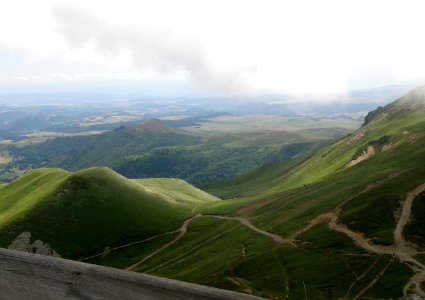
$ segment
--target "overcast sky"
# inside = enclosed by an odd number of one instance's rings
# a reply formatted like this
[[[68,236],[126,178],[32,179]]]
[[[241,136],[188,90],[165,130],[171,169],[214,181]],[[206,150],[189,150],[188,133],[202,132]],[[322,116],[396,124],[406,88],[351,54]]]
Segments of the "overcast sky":
[[[361,0],[263,1],[205,0],[138,1],[122,0],[116,1],[86,0],[82,1],[15,0],[2,2],[0,8],[0,86],[43,85],[53,83],[116,81],[134,80],[164,82],[163,89],[167,82],[181,82],[192,86],[226,94],[309,93],[333,93],[353,89],[375,87],[393,84],[425,83],[425,2],[404,0],[397,1]]]

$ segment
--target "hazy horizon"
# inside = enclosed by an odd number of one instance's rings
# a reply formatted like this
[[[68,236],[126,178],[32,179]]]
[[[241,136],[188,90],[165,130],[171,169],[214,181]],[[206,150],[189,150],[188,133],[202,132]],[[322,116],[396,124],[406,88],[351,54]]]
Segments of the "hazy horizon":
[[[151,96],[166,97],[174,96],[181,97],[254,97],[268,95],[340,95],[349,91],[396,85],[416,86],[425,83],[425,42],[419,38],[425,22],[421,15],[424,4],[420,1],[345,1],[301,1],[297,2],[279,1],[262,2],[258,1],[202,1],[157,1],[153,2],[124,0],[119,2],[83,1],[48,1],[38,2],[19,0],[4,4],[0,16],[0,93],[31,92],[70,92],[106,90],[111,93],[127,91]]]

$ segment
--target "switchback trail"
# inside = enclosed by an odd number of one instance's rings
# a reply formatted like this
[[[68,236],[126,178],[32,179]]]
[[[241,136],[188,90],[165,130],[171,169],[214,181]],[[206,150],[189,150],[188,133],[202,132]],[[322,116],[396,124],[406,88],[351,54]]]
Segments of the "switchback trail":
[[[369,185],[359,193],[354,196],[350,197],[341,203],[333,210],[322,214],[313,219],[303,228],[285,238],[283,242],[294,243],[297,237],[324,221],[329,220],[329,229],[340,232],[351,238],[358,246],[369,252],[377,254],[385,254],[392,255],[411,268],[415,274],[406,285],[403,290],[404,296],[406,296],[413,286],[415,293],[424,298],[425,294],[421,288],[421,283],[425,281],[425,266],[412,257],[418,252],[406,242],[402,234],[405,226],[409,220],[411,212],[411,208],[413,201],[421,192],[425,191],[425,183],[418,186],[407,194],[405,201],[403,202],[401,214],[394,231],[394,245],[387,246],[372,244],[369,239],[365,237],[360,233],[351,230],[344,225],[336,223],[341,213],[342,206],[354,198],[364,193],[386,181],[400,174],[395,174],[387,178],[378,182]],[[376,278],[366,287],[362,294],[368,289],[372,287],[383,275],[389,266],[387,266],[379,274],[380,276]],[[356,295],[357,298],[362,295]]]
[[[329,212],[321,214],[309,222],[305,227],[285,238],[277,234],[271,233],[260,228],[251,223],[249,220],[244,218],[219,215],[197,214],[184,221],[179,229],[173,232],[178,232],[177,236],[172,240],[134,264],[128,267],[126,270],[133,270],[163,250],[174,244],[186,234],[188,226],[195,218],[202,217],[212,217],[220,219],[237,221],[242,225],[262,235],[270,238],[279,244],[293,244],[298,236],[324,221],[329,220],[329,229],[340,232],[351,238],[358,246],[371,253],[393,255],[393,257],[389,262],[374,279],[355,296],[357,300],[382,277],[392,262],[396,258],[407,265],[413,270],[415,274],[406,285],[402,291],[406,297],[413,287],[415,293],[424,298],[425,294],[421,288],[421,283],[425,281],[425,266],[412,257],[418,252],[406,242],[402,234],[404,227],[408,222],[410,217],[412,204],[415,197],[425,190],[425,182],[408,193],[402,207],[402,212],[394,232],[394,245],[387,246],[371,244],[369,239],[365,237],[361,234],[351,230],[344,225],[336,223],[341,213],[341,206],[355,197],[361,195],[383,182],[368,185],[365,189],[344,201],[333,210]],[[118,248],[126,247],[124,245]]]
[[[229,220],[236,220],[242,225],[247,227],[262,235],[273,239],[276,243],[281,244],[287,243],[293,245],[296,237],[309,230],[313,227],[326,220],[336,217],[341,206],[355,197],[364,193],[382,183],[401,174],[399,173],[395,173],[374,183],[367,185],[366,188],[354,196],[347,199],[334,210],[323,214],[310,221],[308,225],[301,229],[300,231],[296,232],[285,238],[279,235],[268,232],[254,225],[247,219],[240,217],[234,217],[219,215],[195,214],[198,207],[194,206],[192,209],[192,217],[184,221],[179,229],[170,233],[178,232],[178,235],[171,241],[167,243],[135,264],[130,266],[125,270],[133,270],[140,265],[161,251],[167,248],[175,243],[185,235],[188,227],[192,220],[198,217],[206,216]],[[112,249],[110,250],[120,249],[135,244],[131,243]],[[105,251],[92,257],[95,257],[103,254],[107,251]],[[151,239],[157,236],[150,238]]]
[[[420,262],[412,257],[418,252],[406,242],[402,234],[405,226],[409,220],[411,212],[411,208],[413,201],[421,192],[425,191],[425,182],[408,193],[402,205],[402,212],[396,226],[394,233],[394,244],[391,246],[384,246],[372,244],[362,235],[349,229],[345,226],[337,223],[338,213],[336,212],[334,216],[330,219],[329,225],[330,229],[343,233],[349,237],[358,245],[366,251],[378,254],[389,254],[397,258],[411,268],[415,274],[409,281],[404,288],[403,291],[404,296],[407,297],[409,292],[413,288],[414,292],[421,297],[425,297],[425,293],[421,288],[421,283],[425,281],[425,266]],[[379,278],[375,278],[365,289],[363,293],[374,284],[382,277],[387,268],[386,266],[381,272]]]
[[[326,212],[319,215],[313,219],[309,221],[309,223],[304,227],[285,238],[285,242],[290,243],[294,243],[297,237],[308,231],[317,225],[327,220],[336,219],[340,215],[342,206],[344,205],[353,199],[363,194],[385,182],[399,175],[399,173],[395,173],[390,175],[385,178],[373,183],[367,185],[364,189],[352,196],[346,199],[336,206],[336,208],[331,211]]]
[[[416,251],[412,248],[407,245],[402,234],[405,226],[409,220],[411,213],[411,208],[413,201],[421,192],[425,190],[425,183],[424,183],[417,187],[413,190],[407,193],[407,196],[403,204],[401,215],[394,232],[394,241],[396,248],[405,252],[412,256],[416,255]]]

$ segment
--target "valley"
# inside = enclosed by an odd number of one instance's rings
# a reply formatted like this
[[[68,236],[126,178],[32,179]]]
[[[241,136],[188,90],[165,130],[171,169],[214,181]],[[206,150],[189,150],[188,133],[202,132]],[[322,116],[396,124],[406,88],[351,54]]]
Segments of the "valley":
[[[219,125],[203,125],[208,140],[204,140],[193,131],[173,128],[157,120],[138,125],[124,126],[115,130],[88,137],[63,137],[21,149],[20,155],[49,168],[37,168],[0,187],[0,247],[11,247],[18,236],[26,232],[31,233],[30,242],[41,241],[62,257],[80,261],[216,287],[272,299],[376,299],[425,297],[423,286],[425,281],[423,216],[425,188],[425,91],[422,86],[393,102],[368,114],[363,125],[352,133],[341,134],[341,128],[313,126],[285,131],[239,132],[240,136],[209,130]],[[145,154],[133,153],[131,147],[121,148],[132,143],[152,152],[149,156],[167,151],[174,159],[184,147],[195,147],[199,155],[220,148],[219,156],[211,154],[211,165],[223,158],[223,168],[232,164],[228,150],[235,151],[235,159],[248,160],[268,152],[258,163],[226,177],[222,174],[211,180],[188,180],[158,177],[184,177],[175,173],[165,176],[140,176],[136,173],[124,173],[122,166],[96,167],[119,157],[133,157],[126,163],[140,171]],[[167,171],[175,165],[161,156],[156,156]],[[86,150],[78,154],[72,148],[74,144]],[[218,119],[225,123],[234,117],[225,116]],[[65,162],[69,163],[68,171],[50,166],[64,167]],[[161,165],[149,165],[149,169],[159,170]],[[257,151],[249,152],[245,147],[254,147]],[[100,157],[102,148],[110,150]],[[162,149],[148,148],[150,143]],[[184,162],[195,160],[192,154]]]
[[[232,117],[224,124],[211,128],[210,124],[223,117],[212,117],[205,123],[200,123],[197,129],[186,127],[174,128],[157,119],[131,125],[122,126],[110,131],[102,132],[65,133],[56,137],[38,132],[30,135],[31,139],[41,139],[36,143],[26,139],[0,146],[1,150],[10,158],[1,165],[0,179],[6,181],[13,179],[23,170],[45,167],[59,167],[72,171],[95,166],[106,166],[129,178],[174,177],[183,179],[193,184],[197,184],[232,178],[257,168],[264,164],[283,161],[311,153],[356,128],[360,124],[355,120],[299,117],[244,116],[246,117]],[[257,128],[243,126],[253,123]],[[230,127],[229,122],[235,125]]]

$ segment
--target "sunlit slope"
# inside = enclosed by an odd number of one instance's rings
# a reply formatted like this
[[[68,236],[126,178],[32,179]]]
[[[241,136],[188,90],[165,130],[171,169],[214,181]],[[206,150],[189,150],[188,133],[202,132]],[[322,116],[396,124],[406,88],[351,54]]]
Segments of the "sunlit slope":
[[[285,164],[268,166],[250,174],[245,182],[242,177],[229,182],[219,183],[205,190],[223,197],[234,197],[223,202],[204,205],[201,211],[208,213],[229,213],[245,216],[268,229],[287,235],[292,233],[305,223],[322,213],[326,213],[339,205],[343,210],[340,220],[356,231],[360,231],[384,244],[391,244],[393,240],[392,232],[396,224],[395,216],[406,193],[425,180],[425,99],[424,88],[419,88],[394,102],[369,114],[365,125],[350,136],[319,151],[299,165],[289,166]],[[364,160],[350,166],[351,162],[363,156]],[[371,156],[364,155],[371,146],[374,150]]]
[[[0,190],[0,226],[4,226],[20,218],[24,217],[26,213],[32,209],[42,201],[45,197],[51,197],[53,192],[61,186],[71,174],[61,169],[38,169],[30,172],[11,183],[3,185]]]
[[[140,267],[139,271],[251,293],[273,299],[302,299],[306,297],[313,299],[395,299],[414,292],[409,284],[423,269],[411,265],[414,260],[425,262],[425,235],[423,219],[425,192],[415,197],[410,214],[406,219],[407,225],[401,233],[407,246],[395,237],[404,212],[407,196],[425,184],[425,96],[421,87],[391,104],[369,114],[365,125],[355,133],[294,165],[280,164],[271,164],[236,179],[207,186],[207,191],[228,199],[201,205],[197,211],[204,215],[193,220],[186,235],[166,251],[157,254]],[[235,218],[247,220],[262,230],[276,234],[284,239],[283,243],[276,242],[236,222]]]
[[[0,238],[1,246],[6,247],[22,232],[31,232],[33,240],[39,239],[47,243],[62,256],[75,259],[84,256],[88,256],[104,250],[107,247],[113,247],[177,229],[182,221],[191,215],[192,208],[200,202],[213,201],[218,198],[208,196],[187,184],[181,184],[181,190],[178,197],[171,198],[166,192],[159,193],[157,188],[153,188],[128,179],[107,168],[92,168],[74,173],[69,173],[56,169],[43,169],[31,171],[14,182],[0,189],[0,225],[3,233]],[[167,182],[172,181],[164,180],[162,189],[166,189]],[[201,200],[196,199],[196,195],[202,195]],[[191,196],[185,200],[186,194]]]
[[[425,86],[412,91],[403,97],[392,103],[369,113],[364,126],[345,138],[318,151],[312,156],[301,163],[289,165],[287,163],[260,169],[251,173],[247,176],[231,181],[205,186],[205,190],[221,197],[243,197],[262,194],[270,194],[315,183],[343,172],[347,169],[356,168],[366,160],[376,162],[392,158],[399,167],[406,167],[406,163],[415,166],[415,161],[409,158],[407,162],[400,156],[403,151],[405,155],[411,155],[422,150],[416,145],[424,135],[425,127]],[[238,196],[235,192],[235,183],[241,192]],[[278,176],[271,179],[270,174],[277,174]],[[262,186],[258,187],[258,182],[263,182]],[[283,170],[282,174],[279,174],[279,170]],[[406,152],[409,147],[410,151]]]
[[[220,200],[220,199],[197,188],[191,185],[185,181],[180,179],[170,178],[151,178],[149,179],[135,179],[134,181],[142,185],[145,190],[164,199],[182,204],[193,206]]]

